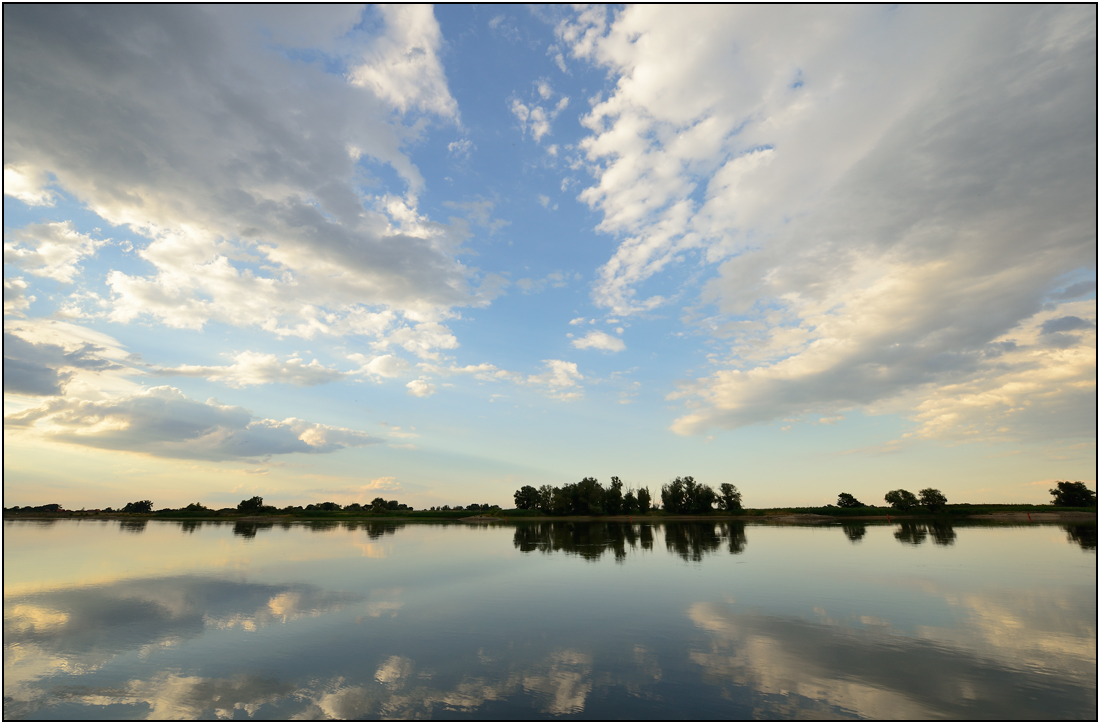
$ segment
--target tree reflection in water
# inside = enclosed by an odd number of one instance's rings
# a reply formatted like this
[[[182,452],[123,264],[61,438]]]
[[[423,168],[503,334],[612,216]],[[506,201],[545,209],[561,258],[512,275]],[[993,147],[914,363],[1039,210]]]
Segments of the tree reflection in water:
[[[141,520],[123,520],[119,521],[120,532],[139,534],[144,532],[148,521],[143,519]]]
[[[169,524],[178,524],[183,532],[190,534],[206,525],[218,527],[232,525],[233,534],[248,539],[252,539],[262,532],[274,529],[277,524],[281,530],[289,530],[293,528],[303,528],[312,532],[325,532],[340,529],[351,531],[361,530],[366,532],[370,539],[376,539],[395,533],[407,524],[403,522],[385,521],[293,521],[242,520],[230,521],[206,520],[184,520],[182,521],[157,521]],[[139,533],[144,531],[148,521],[144,520],[125,520],[120,522],[121,529],[130,532]]]
[[[255,537],[258,531],[271,529],[275,526],[272,522],[258,521],[235,521],[233,533],[235,535],[250,539]]]
[[[1097,523],[1089,524],[1071,524],[1063,525],[1066,531],[1070,542],[1079,544],[1083,550],[1097,550]]]
[[[725,544],[728,553],[737,554],[744,550],[747,541],[742,523],[695,523],[635,524],[615,522],[542,522],[517,525],[513,538],[514,546],[524,552],[538,551],[547,553],[560,551],[577,555],[589,560],[597,560],[610,551],[618,562],[625,561],[629,549],[653,550],[654,529],[663,529],[667,549],[687,561],[701,561],[706,554],[716,552]]]
[[[948,546],[954,544],[957,537],[953,526],[950,522],[937,520],[930,522],[901,522],[893,536],[900,542],[912,545],[920,545],[931,534],[933,542],[937,545]]]
[[[861,541],[866,534],[866,525],[861,522],[842,522],[841,526],[848,539],[853,543],[857,543]]]

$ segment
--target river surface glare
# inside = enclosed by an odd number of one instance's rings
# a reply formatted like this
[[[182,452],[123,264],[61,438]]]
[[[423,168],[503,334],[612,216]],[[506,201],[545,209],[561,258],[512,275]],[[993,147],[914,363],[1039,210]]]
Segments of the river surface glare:
[[[801,718],[948,719],[1097,719],[1097,637],[1096,524],[948,525],[922,522],[804,526],[715,523],[262,523],[6,520],[4,524],[4,715],[5,719],[395,718],[488,719],[788,719]]]

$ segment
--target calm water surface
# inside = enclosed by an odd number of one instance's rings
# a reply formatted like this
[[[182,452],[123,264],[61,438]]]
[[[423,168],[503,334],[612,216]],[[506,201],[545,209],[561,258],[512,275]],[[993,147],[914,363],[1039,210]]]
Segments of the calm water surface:
[[[334,718],[674,718],[1095,719],[1097,715],[1096,525],[960,526],[852,524],[810,527],[714,524],[549,524],[495,525],[400,523],[313,525],[79,522],[4,521],[4,716],[9,719]]]

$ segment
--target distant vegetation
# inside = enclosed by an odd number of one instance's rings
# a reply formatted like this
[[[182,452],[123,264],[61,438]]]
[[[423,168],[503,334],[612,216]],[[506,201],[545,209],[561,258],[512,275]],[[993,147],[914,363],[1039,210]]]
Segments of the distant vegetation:
[[[660,489],[660,504],[654,504],[648,488],[626,488],[617,476],[606,487],[591,477],[560,487],[545,485],[540,488],[525,485],[514,493],[515,509],[509,510],[487,503],[449,506],[445,505],[419,510],[398,501],[376,497],[367,506],[356,502],[344,505],[329,501],[300,506],[279,507],[265,504],[263,497],[256,496],[243,500],[234,508],[212,509],[197,501],[179,509],[166,508],[155,511],[151,500],[130,501],[119,509],[70,511],[57,504],[4,508],[5,514],[132,514],[182,518],[273,515],[312,518],[379,516],[397,516],[413,518],[462,518],[475,514],[527,516],[699,515],[718,514],[754,517],[783,514],[810,514],[843,517],[878,516],[891,512],[907,514],[972,515],[994,512],[1021,512],[1057,509],[1096,509],[1098,495],[1082,482],[1058,481],[1050,491],[1053,500],[1048,506],[1025,504],[951,504],[940,490],[928,487],[916,494],[903,489],[890,490],[883,497],[889,508],[864,504],[850,493],[840,492],[835,505],[758,509],[744,509],[740,490],[732,483],[722,483],[717,491],[689,476],[677,477]]]

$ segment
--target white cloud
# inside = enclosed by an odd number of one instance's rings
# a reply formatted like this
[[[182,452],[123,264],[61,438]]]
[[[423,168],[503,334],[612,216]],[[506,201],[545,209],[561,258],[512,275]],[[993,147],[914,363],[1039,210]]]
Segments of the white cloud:
[[[969,411],[984,410],[977,438],[1006,425],[1017,438],[1032,425],[1011,421],[1013,403],[977,404],[993,391],[1031,381],[1031,408],[1080,422],[1095,403],[1068,390],[1093,389],[1095,351],[1080,333],[1053,344],[1023,345],[1026,328],[1068,278],[1095,275],[1095,197],[1094,15],[1076,7],[880,7],[818,8],[633,6],[616,13],[609,26],[605,9],[587,9],[557,30],[575,56],[606,67],[618,82],[609,97],[596,99],[584,123],[593,132],[579,144],[597,180],[579,197],[603,214],[599,229],[622,240],[600,272],[593,299],[617,314],[637,313],[664,304],[668,296],[640,294],[641,284],[688,258],[722,266],[688,316],[729,345],[715,373],[684,386],[678,396],[691,407],[673,426],[681,434],[861,407],[870,411],[904,399],[926,435],[941,403],[974,394]],[[1002,347],[1014,338],[1020,348],[1016,358]],[[1092,436],[1095,422],[1084,422],[1080,433]]]
[[[9,240],[4,241],[4,263],[16,265],[28,273],[70,284],[82,270],[76,265],[82,258],[94,255],[99,248],[108,243],[108,240],[93,239],[88,235],[79,233],[70,221],[26,225],[9,233]]]
[[[576,363],[561,360],[551,359],[543,361],[544,371],[537,375],[528,375],[525,385],[543,389],[552,398],[568,401],[578,399],[584,395],[579,383],[585,378],[579,373]]]
[[[5,278],[3,284],[4,316],[14,315],[21,316],[24,310],[28,309],[31,302],[35,301],[35,296],[29,296],[25,293],[28,287],[27,281],[20,277]]]
[[[458,112],[457,104],[450,95],[438,52],[442,42],[442,35],[431,6],[421,5],[392,5],[377,7],[386,24],[386,33],[374,42],[364,54],[364,63],[352,69],[348,76],[353,83],[369,88],[403,112],[413,108],[451,118],[457,118]]]
[[[448,144],[448,153],[459,158],[469,158],[472,152],[477,147],[474,143],[468,139],[460,139]]]
[[[173,327],[200,329],[209,321],[257,327],[278,335],[380,334],[394,324],[443,320],[455,306],[487,304],[501,285],[476,291],[477,275],[456,259],[468,228],[437,223],[417,212],[415,192],[423,179],[400,147],[420,131],[403,126],[392,114],[393,104],[453,116],[456,112],[435,56],[439,31],[429,8],[408,6],[380,10],[385,26],[382,38],[352,37],[346,7],[311,7],[312,21],[299,23],[278,8],[151,6],[124,12],[105,7],[78,13],[28,6],[4,19],[11,41],[4,69],[9,102],[5,120],[6,160],[26,178],[54,174],[56,187],[73,195],[111,224],[125,225],[150,240],[137,254],[155,270],[150,274],[113,270],[107,280],[112,292],[112,322],[151,318]],[[354,76],[383,96],[383,100],[312,63],[295,61],[271,45],[272,34],[282,43],[315,41],[342,58],[365,48],[370,60]],[[409,195],[365,196],[359,154],[394,168]]]
[[[430,396],[436,392],[436,386],[422,379],[409,381],[406,386],[408,390],[407,394],[411,396],[420,397],[426,397]]]
[[[26,166],[5,165],[3,169],[3,193],[18,199],[31,206],[53,206],[55,202],[55,194],[47,188],[48,174],[42,170]]]
[[[625,350],[625,344],[621,339],[598,330],[591,330],[582,338],[573,340],[571,344],[578,349],[596,349],[611,352],[619,352]]]
[[[37,407],[4,416],[5,429],[17,434],[29,434],[71,444],[95,448],[142,453],[157,457],[219,461],[263,457],[276,454],[332,452],[343,448],[377,444],[382,440],[359,431],[312,423],[294,418],[279,421],[267,419],[257,421],[245,408],[224,405],[212,399],[204,403],[189,398],[176,388],[164,386],[151,388],[135,395],[100,401],[54,398]]]
[[[241,387],[275,383],[290,384],[301,387],[325,384],[346,378],[349,373],[323,366],[315,359],[307,364],[295,356],[281,362],[275,355],[245,351],[234,356],[235,364],[226,366],[212,366],[182,365],[170,368],[160,367],[155,369],[155,374],[163,376],[178,376],[203,377],[211,381],[224,382],[233,387]]]
[[[423,359],[439,359],[438,349],[453,349],[458,347],[458,341],[446,326],[433,321],[418,323],[414,327],[404,326],[395,329],[384,337],[380,338],[374,345],[377,349],[383,350],[393,344],[417,355]]]
[[[551,133],[551,124],[557,117],[569,104],[569,97],[561,97],[556,104],[546,106],[522,103],[518,98],[513,98],[510,107],[513,114],[520,122],[522,132],[526,134],[529,130],[535,142],[540,142],[543,137]],[[537,87],[541,100],[547,99],[552,92],[548,83],[540,82]],[[544,90],[548,95],[543,95]]]
[[[358,373],[379,377],[390,378],[402,376],[412,367],[408,361],[391,354],[380,355],[367,361],[364,355],[356,353],[349,355],[349,359],[362,363]]]

